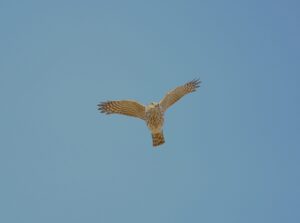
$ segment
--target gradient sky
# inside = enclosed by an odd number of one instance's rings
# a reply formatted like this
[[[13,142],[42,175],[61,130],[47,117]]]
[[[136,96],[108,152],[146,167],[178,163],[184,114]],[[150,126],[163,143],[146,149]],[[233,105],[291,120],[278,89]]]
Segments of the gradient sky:
[[[300,2],[295,0],[211,1],[35,1],[0,1],[0,95],[1,105],[0,128],[0,222],[11,223],[80,223],[84,222],[119,223],[167,223],[195,222],[216,223],[300,223],[300,106],[299,102],[300,62]],[[152,149],[151,136],[143,121],[123,116],[106,116],[98,113],[96,106],[99,102],[111,99],[136,99],[146,104],[152,101],[159,101],[167,91],[197,77],[204,81],[197,92],[187,96],[168,111],[164,130],[166,143],[158,149]]]

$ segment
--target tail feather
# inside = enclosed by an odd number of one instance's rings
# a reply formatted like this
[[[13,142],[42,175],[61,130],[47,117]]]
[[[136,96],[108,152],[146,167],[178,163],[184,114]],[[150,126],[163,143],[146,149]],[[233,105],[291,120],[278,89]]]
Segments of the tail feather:
[[[165,143],[163,132],[162,131],[159,133],[152,133],[153,146],[155,147],[161,145]]]

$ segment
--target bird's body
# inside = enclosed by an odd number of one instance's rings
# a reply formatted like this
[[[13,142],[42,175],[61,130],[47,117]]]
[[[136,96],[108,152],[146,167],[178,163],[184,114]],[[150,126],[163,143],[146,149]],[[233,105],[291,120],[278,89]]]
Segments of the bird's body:
[[[152,102],[150,105],[146,106],[145,113],[146,111],[146,122],[148,127],[152,133],[157,133],[161,131],[164,123],[164,113],[158,103]]]
[[[163,128],[164,120],[164,112],[163,112],[159,103],[152,102],[151,104],[147,106],[145,110],[146,114],[146,122],[148,127],[152,134],[153,144],[153,146],[158,146],[164,143],[165,142],[164,139],[162,128]]]
[[[135,101],[130,100],[112,101],[103,102],[98,105],[99,109],[102,113],[111,114],[121,114],[135,117],[144,120],[152,134],[153,146],[159,146],[165,142],[163,133],[164,117],[165,111],[182,97],[187,94],[195,91],[199,87],[200,81],[198,80],[194,80],[183,85],[178,87],[166,94],[164,98],[158,103],[157,102],[153,102],[146,106],[143,105]]]

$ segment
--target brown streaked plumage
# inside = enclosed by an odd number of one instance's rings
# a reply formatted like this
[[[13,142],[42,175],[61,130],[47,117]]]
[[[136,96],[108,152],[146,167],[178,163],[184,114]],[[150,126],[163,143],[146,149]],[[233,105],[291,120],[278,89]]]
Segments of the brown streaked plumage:
[[[187,94],[194,92],[200,86],[201,80],[195,79],[168,92],[164,97],[159,103],[153,102],[146,106],[143,105],[138,102],[131,100],[109,101],[103,102],[98,105],[98,109],[101,113],[110,114],[121,114],[125,115],[139,118],[145,121],[148,127],[152,134],[153,146],[159,146],[165,142],[162,128],[164,123],[164,114],[168,108],[172,106],[176,102],[180,99]]]
[[[196,91],[196,90],[200,85],[201,81],[197,79],[195,79],[191,81],[168,92],[160,102],[160,104],[162,108],[163,111],[165,111],[176,102],[184,96],[189,93]]]
[[[119,101],[109,101],[98,104],[98,110],[102,111],[101,112],[101,113],[110,114],[121,114],[136,117],[145,120],[145,106],[135,101],[131,100],[123,100]]]

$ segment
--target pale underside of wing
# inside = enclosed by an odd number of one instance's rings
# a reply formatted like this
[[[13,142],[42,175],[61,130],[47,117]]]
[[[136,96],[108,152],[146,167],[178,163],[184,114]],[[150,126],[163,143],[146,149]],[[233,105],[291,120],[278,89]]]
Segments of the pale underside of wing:
[[[110,114],[120,114],[135,117],[145,120],[145,106],[135,101],[131,100],[121,100],[117,101],[108,101],[98,104],[98,109],[101,113]]]
[[[181,86],[177,87],[174,89],[168,92],[160,102],[160,105],[163,111],[165,111],[176,102],[180,99],[187,94],[194,92],[199,87],[201,82],[199,79],[195,79]]]

